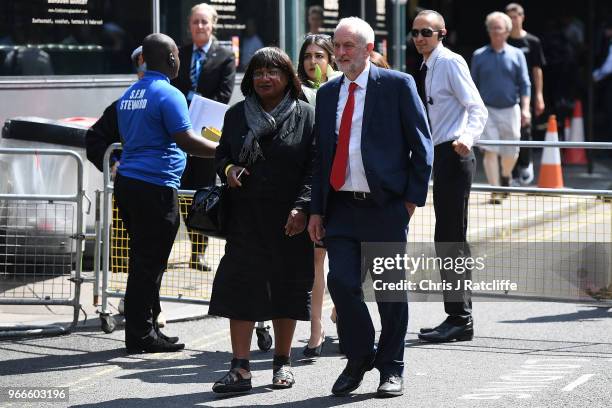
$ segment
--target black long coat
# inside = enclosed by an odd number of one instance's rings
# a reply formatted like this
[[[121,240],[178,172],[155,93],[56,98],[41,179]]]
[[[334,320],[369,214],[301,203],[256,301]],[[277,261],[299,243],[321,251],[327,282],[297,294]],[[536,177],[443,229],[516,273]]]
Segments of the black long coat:
[[[313,245],[306,230],[292,237],[285,236],[284,227],[291,209],[299,208],[308,213],[310,201],[310,186],[313,152],[314,109],[306,103],[298,101],[295,111],[274,134],[262,136],[260,142],[265,159],[259,160],[247,169],[251,175],[241,177],[242,187],[229,190],[227,197],[230,217],[225,254],[216,273],[209,311],[213,315],[243,320],[260,321],[281,318],[309,320],[310,298],[313,281]],[[215,159],[218,174],[225,181],[224,169],[230,163],[240,165],[239,153],[248,130],[244,110],[244,102],[240,102],[227,111],[222,136]]]

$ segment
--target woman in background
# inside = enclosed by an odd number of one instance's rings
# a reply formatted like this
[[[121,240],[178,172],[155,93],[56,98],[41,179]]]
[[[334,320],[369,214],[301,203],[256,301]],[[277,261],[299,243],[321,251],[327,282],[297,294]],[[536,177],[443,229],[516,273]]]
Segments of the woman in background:
[[[315,106],[317,89],[331,78],[341,73],[334,71],[335,66],[331,36],[323,34],[307,34],[299,52],[298,76],[302,84],[302,94],[301,99]],[[303,351],[303,355],[308,358],[320,357],[325,339],[322,320],[322,309],[325,286],[324,266],[326,251],[324,247],[315,244],[314,259],[314,282],[312,290],[311,323],[310,337]],[[331,319],[335,321],[334,312]]]

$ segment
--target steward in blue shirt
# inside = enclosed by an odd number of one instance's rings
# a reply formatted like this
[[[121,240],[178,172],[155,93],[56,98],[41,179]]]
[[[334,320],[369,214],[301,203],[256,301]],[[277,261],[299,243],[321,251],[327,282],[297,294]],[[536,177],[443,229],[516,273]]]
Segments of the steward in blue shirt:
[[[185,97],[168,82],[177,75],[180,63],[177,46],[171,38],[163,34],[151,34],[143,41],[143,56],[148,69],[144,77],[129,88],[116,103],[118,126],[123,142],[123,154],[114,187],[116,201],[130,238],[129,261],[129,273],[125,298],[125,335],[126,347],[129,352],[158,352],[177,351],[185,347],[179,343],[177,337],[168,337],[161,333],[156,323],[158,310],[160,285],[180,222],[177,192],[185,165],[185,152],[202,157],[213,157],[216,144],[196,135],[192,130]]]

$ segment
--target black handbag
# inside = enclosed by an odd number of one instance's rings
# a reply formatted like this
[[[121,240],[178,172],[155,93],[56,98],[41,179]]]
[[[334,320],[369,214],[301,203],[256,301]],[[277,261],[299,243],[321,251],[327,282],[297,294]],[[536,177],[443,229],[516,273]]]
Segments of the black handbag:
[[[191,206],[188,211],[186,222],[186,226],[205,235],[220,238],[226,238],[226,232],[227,206],[224,202],[224,197],[227,191],[227,185],[217,185],[213,186],[208,186],[197,190],[194,195]]]

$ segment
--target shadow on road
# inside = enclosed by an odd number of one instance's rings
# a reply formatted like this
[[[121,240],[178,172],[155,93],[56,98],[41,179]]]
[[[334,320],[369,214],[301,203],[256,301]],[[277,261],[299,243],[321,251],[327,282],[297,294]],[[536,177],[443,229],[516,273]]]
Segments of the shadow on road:
[[[289,390],[273,390],[265,386],[253,388],[252,392],[246,395],[222,398],[217,397],[211,392],[206,392],[165,397],[119,399],[102,403],[75,405],[71,406],[81,408],[90,407],[109,408],[122,407],[150,408],[179,406],[184,407],[212,407],[215,405],[207,405],[204,403],[214,401],[232,399],[232,407],[265,407],[269,408],[290,406],[297,408],[326,408],[351,404],[367,400],[375,400],[374,393],[361,394],[357,394],[346,397],[335,397],[331,395],[324,397],[319,397],[298,401],[285,402],[276,404],[263,404],[259,405],[250,403],[241,404],[241,399],[246,396],[260,393],[285,392],[292,392]]]
[[[532,317],[520,320],[508,320],[500,321],[500,323],[506,323],[510,324],[517,323],[548,323],[569,322],[585,320],[612,318],[612,309],[605,307],[595,307],[587,310],[580,310],[576,312],[564,314],[553,315]]]

